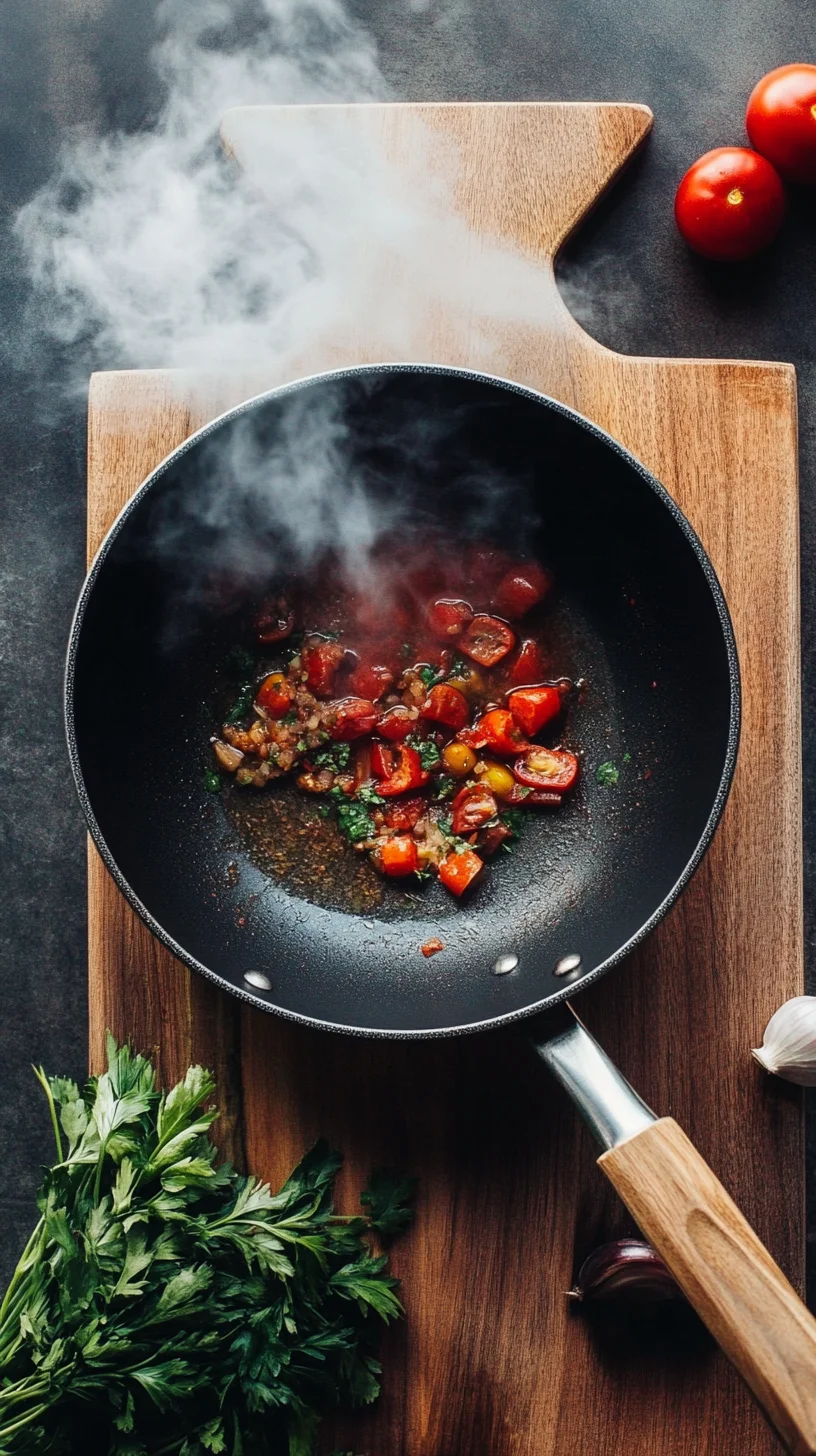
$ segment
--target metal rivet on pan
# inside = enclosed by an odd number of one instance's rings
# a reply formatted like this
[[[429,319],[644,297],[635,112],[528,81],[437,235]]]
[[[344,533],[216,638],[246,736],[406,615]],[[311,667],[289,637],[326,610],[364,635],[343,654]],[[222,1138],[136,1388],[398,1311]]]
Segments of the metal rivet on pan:
[[[558,961],[553,969],[553,974],[558,977],[562,977],[576,972],[580,969],[582,962],[581,954],[573,953],[563,957]]]
[[[261,972],[256,970],[250,970],[245,972],[243,978],[246,983],[256,989],[267,992],[272,990],[272,983],[268,976]]]
[[[519,958],[517,954],[513,953],[507,953],[498,957],[493,968],[493,974],[498,975],[504,975],[509,973],[516,969],[519,963]]]

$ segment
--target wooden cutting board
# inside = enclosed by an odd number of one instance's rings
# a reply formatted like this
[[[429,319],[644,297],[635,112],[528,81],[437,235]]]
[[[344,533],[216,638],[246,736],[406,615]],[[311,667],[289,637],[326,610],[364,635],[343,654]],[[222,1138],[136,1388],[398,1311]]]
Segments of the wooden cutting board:
[[[744,728],[733,793],[708,858],[677,907],[631,961],[581,998],[581,1013],[649,1103],[685,1126],[796,1287],[802,1288],[804,1257],[802,1106],[797,1092],[765,1077],[749,1056],[775,1006],[803,989],[796,403],[793,369],[781,364],[625,358],[600,347],[571,319],[555,288],[552,259],[563,240],[643,140],[652,124],[647,108],[630,105],[458,105],[240,110],[225,118],[224,141],[260,185],[279,152],[342,155],[350,177],[347,309],[278,366],[240,379],[154,372],[95,375],[89,423],[89,553],[148,470],[195,428],[252,392],[317,367],[398,357],[477,367],[522,381],[568,402],[619,438],[662,480],[689,516],[713,558],[733,614],[744,679]],[[132,913],[90,850],[90,1059],[99,1068],[106,1026],[157,1052],[163,1077],[176,1078],[191,1060],[205,1061],[218,1073],[223,1111],[219,1137],[232,1156],[276,1182],[317,1134],[326,1134],[348,1157],[341,1194],[350,1210],[369,1166],[388,1161],[421,1177],[416,1229],[394,1252],[409,1318],[384,1341],[385,1392],[376,1409],[335,1423],[322,1446],[388,1456],[760,1456],[778,1447],[727,1362],[694,1325],[639,1333],[576,1316],[565,1298],[577,1265],[596,1243],[630,1232],[632,1223],[597,1170],[588,1137],[514,1030],[423,1044],[378,1043],[311,1032],[241,1006],[172,960]],[[355,217],[393,184],[415,218],[421,266],[383,237],[356,232]],[[513,306],[497,305],[504,285],[515,291]]]

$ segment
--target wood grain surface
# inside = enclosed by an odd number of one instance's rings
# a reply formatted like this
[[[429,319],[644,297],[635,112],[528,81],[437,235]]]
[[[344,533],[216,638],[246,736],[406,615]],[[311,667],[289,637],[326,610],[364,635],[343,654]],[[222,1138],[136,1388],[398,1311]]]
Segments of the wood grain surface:
[[[652,118],[644,107],[620,105],[483,105],[242,109],[224,119],[225,144],[261,187],[281,148],[338,151],[349,172],[350,229],[355,241],[344,261],[345,314],[328,312],[275,367],[229,379],[162,372],[101,374],[92,380],[89,423],[89,553],[148,470],[196,427],[252,392],[316,368],[398,358],[464,365],[515,378],[568,402],[618,437],[655,472],[685,510],[713,558],[733,614],[743,674],[744,728],[733,793],[710,852],[680,903],[641,950],[580,1001],[581,1014],[649,1104],[683,1125],[797,1290],[803,1284],[805,1211],[800,1093],[764,1075],[749,1056],[774,1008],[803,989],[796,418],[794,370],[779,364],[624,358],[597,345],[571,318],[557,293],[551,261],[559,245],[647,134]],[[217,1071],[225,1116],[220,1135],[232,1154],[275,1182],[316,1135],[324,1132],[348,1155],[340,1192],[349,1209],[369,1166],[385,1161],[415,1170],[422,1180],[416,1229],[394,1252],[409,1319],[385,1341],[385,1393],[374,1410],[336,1421],[322,1446],[390,1456],[765,1456],[779,1447],[729,1363],[693,1320],[645,1330],[573,1315],[565,1298],[578,1264],[597,1242],[632,1232],[632,1220],[597,1170],[590,1142],[516,1030],[424,1044],[382,1044],[311,1032],[239,1006],[170,959],[126,906],[92,849],[90,857],[90,1057],[99,1067],[106,1026],[158,1052],[163,1077],[176,1077],[193,1057]],[[355,226],[355,208],[389,188],[415,213],[419,267],[386,235],[372,240]]]

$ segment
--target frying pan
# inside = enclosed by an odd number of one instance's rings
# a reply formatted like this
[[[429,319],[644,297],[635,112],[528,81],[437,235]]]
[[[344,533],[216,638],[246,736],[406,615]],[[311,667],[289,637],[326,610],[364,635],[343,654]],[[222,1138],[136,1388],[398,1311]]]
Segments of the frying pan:
[[[688,522],[658,482],[615,441],[565,406],[514,384],[461,370],[400,365],[365,367],[312,377],[253,399],[195,434],[161,464],[130,501],[104,541],[82,591],[71,633],[66,676],[66,734],[78,791],[97,848],[129,902],[174,955],[230,992],[291,1019],[362,1035],[421,1038],[467,1032],[529,1016],[533,1046],[574,1098],[605,1150],[600,1164],[794,1452],[816,1451],[816,1324],[680,1128],[647,1109],[564,1002],[618,963],[653,928],[684,888],[705,853],[726,801],[737,754],[740,706],[737,655],[727,607],[711,564]],[[434,882],[415,896],[391,885],[325,873],[326,828],[316,819],[297,836],[297,805],[277,788],[249,807],[239,791],[207,792],[208,739],[230,688],[228,664],[248,601],[264,574],[318,572],[327,540],[354,560],[383,524],[404,543],[406,561],[428,531],[490,541],[545,561],[560,587],[551,625],[561,671],[588,684],[569,727],[585,764],[580,789],[554,816],[530,815],[516,854],[497,857],[471,900],[457,904]],[[444,942],[445,953],[425,962],[417,950],[432,937]],[[619,770],[614,787],[596,772],[606,762]]]

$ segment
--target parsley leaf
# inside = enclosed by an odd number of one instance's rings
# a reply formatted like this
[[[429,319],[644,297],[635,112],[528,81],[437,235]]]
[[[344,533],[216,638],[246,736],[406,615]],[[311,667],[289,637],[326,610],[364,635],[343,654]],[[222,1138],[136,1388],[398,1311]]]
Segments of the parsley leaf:
[[[598,784],[605,787],[609,787],[617,785],[619,778],[619,771],[613,762],[608,761],[598,766],[595,776]]]
[[[365,805],[349,799],[344,793],[342,802],[339,797],[336,806],[338,828],[352,844],[373,837],[376,831],[374,823]]]
[[[523,812],[518,809],[511,808],[502,810],[498,818],[511,832],[513,838],[518,838],[520,834],[524,816]]]
[[[234,705],[224,720],[228,724],[235,724],[250,713],[254,699],[254,688],[252,683],[246,683],[242,688],[239,696]]]
[[[425,686],[429,688],[441,680],[443,675],[436,669],[428,665],[423,665],[417,669],[417,674],[423,682]]]
[[[452,797],[456,791],[458,786],[457,781],[451,776],[442,774],[435,779],[432,794],[433,799],[439,801]]]
[[[410,734],[406,741],[419,755],[421,766],[424,771],[431,771],[441,763],[441,754],[435,742],[431,739],[423,739]]]
[[[211,793],[216,793],[220,792],[222,782],[220,774],[213,769],[207,768],[204,773],[203,778],[204,788]]]
[[[375,785],[369,781],[359,785],[355,792],[355,798],[365,804],[370,805],[382,805],[385,801],[383,797],[377,793]]]
[[[413,1202],[418,1180],[393,1169],[379,1168],[371,1173],[367,1187],[360,1195],[360,1202],[367,1210],[370,1222],[384,1240],[389,1240],[408,1229],[414,1218]]]
[[[329,768],[337,773],[348,767],[351,755],[351,744],[347,742],[338,742],[328,748],[322,749],[313,755],[312,760],[316,768]]]

